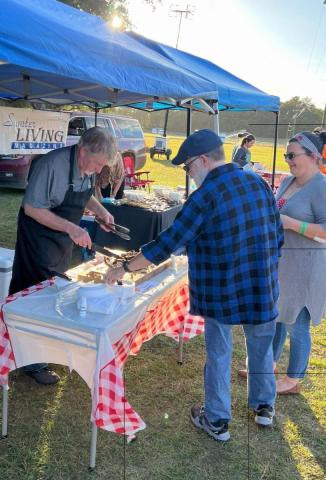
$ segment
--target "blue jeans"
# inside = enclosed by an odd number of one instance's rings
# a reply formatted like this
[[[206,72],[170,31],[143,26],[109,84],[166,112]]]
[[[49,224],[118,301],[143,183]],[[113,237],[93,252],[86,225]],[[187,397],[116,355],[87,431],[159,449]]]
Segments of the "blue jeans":
[[[308,309],[304,307],[299,314],[294,324],[288,325],[281,323],[277,323],[275,337],[273,342],[274,360],[276,362],[278,361],[282,353],[287,334],[289,334],[290,340],[289,362],[287,372],[287,376],[291,378],[303,378],[305,374],[308,365],[311,348],[310,321],[310,315]]]
[[[205,413],[209,421],[216,421],[220,419],[231,420],[231,406],[230,385],[232,350],[232,325],[225,325],[212,318],[205,318],[206,363],[204,369]],[[276,322],[272,321],[261,325],[243,325],[246,342],[249,374],[248,383],[248,399],[249,407],[255,409],[261,404],[266,404],[273,406],[275,402],[276,392],[275,376],[273,372],[273,351],[272,347]]]

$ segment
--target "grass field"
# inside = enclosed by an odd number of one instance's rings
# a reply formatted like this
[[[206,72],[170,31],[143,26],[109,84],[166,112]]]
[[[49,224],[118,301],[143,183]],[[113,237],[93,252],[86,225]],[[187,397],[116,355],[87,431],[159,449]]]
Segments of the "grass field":
[[[147,155],[147,161],[144,169],[151,171],[151,178],[155,180],[158,184],[162,184],[174,187],[177,185],[184,185],[185,181],[185,174],[181,167],[172,165],[171,162],[167,161],[165,156],[161,156],[160,158],[156,155],[152,161]],[[255,162],[260,162],[267,171],[272,171],[273,157],[273,149],[271,144],[260,144],[257,142],[251,150],[252,156],[252,160]],[[280,171],[289,172],[288,167],[283,157],[284,149],[283,147],[278,147],[276,159],[276,170]],[[168,139],[168,147],[172,149],[172,158],[177,152],[179,147],[183,140],[183,137],[174,137],[170,136]],[[234,143],[225,142],[225,150],[226,160],[230,161]],[[145,135],[146,144],[148,148],[153,146],[155,142],[155,136],[150,134]]]
[[[125,370],[127,398],[144,419],[147,426],[134,443],[127,445],[124,438],[104,431],[99,432],[96,472],[87,472],[90,436],[90,392],[79,376],[60,366],[55,367],[63,379],[56,387],[41,387],[18,371],[10,374],[9,437],[0,441],[0,480],[9,480],[243,480],[326,480],[326,361],[325,357],[326,339],[326,322],[313,329],[313,347],[308,373],[304,381],[301,396],[279,398],[277,402],[277,415],[274,428],[268,431],[259,429],[254,423],[252,414],[247,407],[245,382],[237,376],[237,369],[245,364],[245,349],[241,329],[237,327],[234,332],[234,351],[232,371],[232,396],[233,420],[230,426],[231,441],[224,445],[219,444],[189,424],[189,410],[193,403],[202,400],[202,369],[205,360],[203,338],[199,337],[185,345],[184,365],[180,366],[176,361],[176,346],[172,340],[159,336],[143,346],[139,356],[129,358]],[[22,192],[0,190],[0,246],[13,248],[15,240],[16,220]],[[146,164],[156,182],[173,186],[184,183],[184,174],[180,167],[171,167],[166,160],[148,160]],[[284,372],[288,346],[278,370]],[[267,161],[270,156],[269,147],[264,147]],[[253,156],[256,161],[256,153],[253,149]]]

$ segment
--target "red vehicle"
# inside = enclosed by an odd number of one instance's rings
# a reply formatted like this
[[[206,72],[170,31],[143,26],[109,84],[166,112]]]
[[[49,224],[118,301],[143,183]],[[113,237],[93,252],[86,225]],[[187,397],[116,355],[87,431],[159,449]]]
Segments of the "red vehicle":
[[[132,163],[136,172],[144,166],[146,160],[145,143],[143,132],[138,120],[129,117],[101,114],[97,116],[97,125],[106,129],[116,138],[118,149],[128,164]],[[25,188],[27,181],[30,166],[33,159],[40,155],[0,155],[0,187]],[[87,112],[71,112],[71,118],[68,125],[67,146],[77,143],[81,134],[88,129],[95,125],[95,115]]]

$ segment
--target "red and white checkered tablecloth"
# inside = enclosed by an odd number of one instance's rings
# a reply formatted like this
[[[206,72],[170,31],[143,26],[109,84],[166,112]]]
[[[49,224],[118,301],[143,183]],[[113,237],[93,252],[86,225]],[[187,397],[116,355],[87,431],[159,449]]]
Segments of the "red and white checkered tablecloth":
[[[145,424],[138,414],[127,401],[124,395],[123,367],[129,355],[136,355],[144,342],[149,340],[158,334],[163,333],[178,341],[180,333],[186,341],[193,337],[202,333],[204,329],[204,321],[201,317],[189,315],[189,307],[188,288],[186,284],[180,284],[173,290],[156,302],[152,309],[148,310],[143,318],[132,331],[125,335],[112,346],[116,357],[105,365],[99,365],[96,374],[98,379],[94,383],[92,417],[98,427],[121,434],[131,435],[144,428]],[[6,385],[8,380],[8,373],[16,368],[15,360],[8,332],[4,320],[2,310],[3,305],[53,284],[55,280],[48,280],[7,298],[0,306],[0,385]]]
[[[202,317],[189,315],[189,301],[188,288],[187,284],[182,284],[163,297],[155,304],[154,308],[147,311],[144,317],[131,332],[125,335],[117,342],[113,346],[115,357],[108,365],[101,369],[100,375],[99,402],[93,416],[97,426],[118,433],[130,435],[144,428],[145,424],[124,397],[124,390],[122,372],[124,364],[130,354],[137,355],[143,343],[149,340],[158,334],[163,333],[179,341],[179,335],[182,334],[185,341],[204,332],[204,321]]]
[[[8,376],[9,372],[17,368],[15,361],[14,355],[11,344],[8,331],[4,321],[3,312],[3,307],[4,305],[13,301],[20,297],[26,296],[32,293],[43,289],[49,286],[54,284],[54,279],[50,279],[42,282],[34,286],[32,286],[17,293],[6,297],[4,301],[0,302],[0,385],[6,385],[8,380]]]

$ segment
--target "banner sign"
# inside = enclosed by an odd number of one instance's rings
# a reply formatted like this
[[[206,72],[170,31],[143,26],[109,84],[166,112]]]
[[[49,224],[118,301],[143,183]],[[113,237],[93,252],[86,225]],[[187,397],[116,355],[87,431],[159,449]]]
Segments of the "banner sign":
[[[42,154],[54,149],[64,147],[66,143],[69,118],[69,113],[15,108],[0,107],[0,155],[17,154]]]

